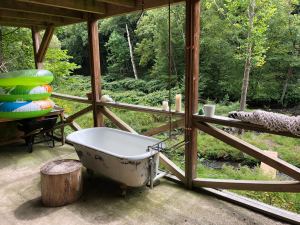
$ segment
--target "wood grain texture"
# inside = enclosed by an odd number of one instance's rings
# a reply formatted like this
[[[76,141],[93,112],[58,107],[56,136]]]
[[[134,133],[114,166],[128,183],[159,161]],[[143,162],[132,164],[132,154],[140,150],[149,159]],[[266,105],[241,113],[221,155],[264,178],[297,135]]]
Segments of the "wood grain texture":
[[[85,114],[89,112],[93,109],[91,105],[87,107],[69,116],[66,120],[67,123],[73,122],[75,119],[79,117],[84,115]]]
[[[32,34],[33,50],[34,57],[35,63],[35,68],[38,69],[42,69],[43,67],[43,63],[38,62],[37,56],[38,54],[38,50],[40,46],[41,38],[37,28],[36,27],[32,27],[31,30]]]
[[[0,3],[0,9],[11,10],[11,11],[20,12],[35,13],[40,14],[46,16],[54,16],[63,18],[80,19],[85,19],[87,18],[85,13],[83,12],[78,11],[74,10],[69,10],[67,9],[54,7],[41,5],[37,4],[33,4],[24,2],[20,2],[15,0],[1,0]]]
[[[98,14],[103,14],[106,12],[104,3],[92,0],[43,0],[19,0],[20,2],[24,2],[54,7],[67,9],[76,10],[84,12],[86,12]]]
[[[92,97],[93,111],[94,127],[100,127],[104,126],[104,122],[102,114],[98,108],[97,104],[100,100],[101,90],[101,77],[100,58],[98,28],[98,24],[97,20],[92,17],[88,20],[87,27],[88,25],[88,33],[89,47],[90,57],[91,77]]]
[[[204,187],[222,189],[248,190],[255,191],[281,192],[300,192],[300,182],[296,181],[267,181],[247,180],[243,180],[221,179],[215,179],[201,178],[197,178],[193,180],[193,186],[198,187]]]
[[[159,159],[161,164],[169,171],[178,178],[181,182],[185,182],[185,175],[184,171],[183,171],[174,163],[163,154],[164,153],[159,153]]]
[[[46,206],[54,207],[61,206],[75,202],[81,195],[82,191],[82,178],[81,165],[80,161],[76,160],[72,160],[64,159],[50,162],[43,166],[40,171],[41,175],[41,185],[42,203]]]
[[[53,16],[49,15],[48,14],[46,18],[45,15],[37,13],[27,12],[23,12],[4,9],[0,9],[0,18],[13,18],[27,20],[31,20],[39,22],[46,22],[50,24],[62,25],[78,23],[78,22],[85,21],[82,19],[77,19],[61,17]]]
[[[103,2],[108,3],[112,5],[121,6],[131,8],[135,7],[136,3],[135,4],[135,0],[96,0],[99,2]]]
[[[53,36],[55,27],[52,25],[48,25],[46,29],[44,34],[40,45],[37,54],[37,59],[38,63],[42,63],[44,61],[46,53],[51,41],[52,37]]]
[[[188,188],[192,188],[192,180],[196,177],[197,155],[197,129],[193,125],[193,116],[198,110],[198,88],[199,72],[200,30],[200,0],[186,0],[186,28],[185,35],[186,33],[185,52],[185,118],[185,140],[187,143],[185,146],[185,163],[186,185]]]
[[[90,104],[92,104],[92,100],[88,100],[88,98],[84,97],[75,96],[71,95],[58,93],[54,92],[52,92],[51,97],[64,100],[76,102]]]

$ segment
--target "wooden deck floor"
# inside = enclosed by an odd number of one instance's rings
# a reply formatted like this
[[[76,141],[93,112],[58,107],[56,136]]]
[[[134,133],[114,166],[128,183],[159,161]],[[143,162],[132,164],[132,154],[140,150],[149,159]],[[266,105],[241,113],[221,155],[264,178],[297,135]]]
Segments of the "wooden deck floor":
[[[77,158],[72,146],[67,145],[53,149],[47,147],[43,145],[39,145],[34,147],[33,153],[27,153],[25,147],[20,146],[0,148],[0,225],[27,224],[65,224],[69,225],[82,224],[163,224],[226,224],[230,225],[234,224],[238,225],[243,224],[285,224],[246,209],[204,194],[186,190],[178,185],[163,179],[160,185],[151,190],[147,188],[142,188],[130,190],[125,198],[119,196],[118,184],[96,177],[91,178],[85,177],[84,189],[84,193],[81,199],[77,202],[67,206],[55,208],[47,208],[42,206],[40,200],[40,181],[39,168],[48,161],[60,158]]]

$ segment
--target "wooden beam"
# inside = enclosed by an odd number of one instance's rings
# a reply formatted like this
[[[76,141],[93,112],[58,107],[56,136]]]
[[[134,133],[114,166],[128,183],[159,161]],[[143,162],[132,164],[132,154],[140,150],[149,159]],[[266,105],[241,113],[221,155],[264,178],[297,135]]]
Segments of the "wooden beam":
[[[93,109],[91,105],[75,113],[67,118],[66,121],[68,123],[72,122],[77,118],[84,115],[85,114],[89,112]]]
[[[97,104],[101,106],[104,106],[116,108],[127,110],[142,112],[154,114],[170,115],[170,112],[165,110],[154,107],[145,106],[141,105],[137,105],[124,103],[116,102],[98,102]],[[173,110],[172,109],[171,114],[174,116],[183,117],[185,113],[181,112],[176,112]]]
[[[79,102],[79,103],[92,104],[92,100],[87,99],[89,98],[76,96],[64,94],[53,92],[52,91],[51,97],[64,100],[68,101]]]
[[[37,57],[37,59],[38,63],[42,63],[44,60],[46,53],[47,50],[51,41],[54,31],[54,27],[53,25],[49,25],[46,29],[46,30],[43,36],[42,41],[38,50]]]
[[[96,127],[100,126],[104,126],[103,116],[101,112],[100,112],[96,103],[100,101],[101,89],[101,78],[100,57],[99,45],[98,26],[97,19],[91,18],[90,18],[87,23],[88,27],[88,32],[90,55],[91,78],[92,94],[93,110],[94,126]]]
[[[168,0],[146,0],[148,1],[144,1],[144,5],[142,7],[141,1],[132,8],[130,7],[117,7],[111,3],[112,4],[107,4],[106,11],[106,13],[102,15],[100,15],[101,18],[105,18],[113,16],[125,14],[135,12],[141,11],[142,9],[147,10],[156,8],[161,7],[167,6],[169,2]],[[171,3],[172,4],[177,4],[185,1],[183,0],[172,0]],[[110,0],[106,0],[108,1]]]
[[[183,171],[174,163],[163,154],[161,153],[159,153],[159,159],[163,166],[174,175],[180,180],[180,181],[185,182],[185,175],[184,171]]]
[[[166,131],[170,129],[170,124],[164,124],[164,125],[157,127],[155,127],[143,133],[143,135],[148,136],[152,136]],[[184,126],[184,120],[182,119],[178,119],[180,120],[173,121],[171,126],[173,130],[174,129],[179,128]]]
[[[261,132],[268,133],[285,136],[290,137],[299,138],[299,137],[289,132],[282,132],[272,131],[260,125],[250,123],[235,119],[227,117],[221,116],[208,117],[201,115],[193,115],[193,118],[194,122],[204,122],[217,124],[230,127],[234,127],[243,129],[247,130],[251,130]]]
[[[135,0],[98,0],[96,1],[108,3],[112,5],[121,6],[131,8],[135,7],[136,3],[135,5]]]
[[[80,125],[73,121],[73,122],[67,124],[73,129],[73,130],[78,131],[82,129],[80,126]]]
[[[32,20],[28,20],[12,18],[6,18],[0,17],[0,24],[4,26],[24,27],[31,28],[32,26],[39,27],[46,27],[48,24],[44,22],[36,21]]]
[[[278,158],[273,158],[268,156],[265,152],[258,148],[238,138],[219,129],[204,123],[195,123],[195,126],[199,129],[224,142],[232,146],[253,157],[278,170],[295,179],[299,181],[300,181],[300,169]]]
[[[218,198],[234,204],[239,205],[247,209],[249,209],[267,216],[293,224],[300,224],[300,215],[287,210],[282,209],[274,206],[269,205],[265,203],[243,196],[228,191],[222,190],[222,191],[210,188],[201,188],[200,190],[205,192]]]
[[[38,53],[38,50],[40,46],[40,40],[41,38],[37,28],[36,27],[32,27],[31,29],[32,33],[33,51],[34,49],[33,53],[34,55],[35,65],[36,69],[41,69],[43,68],[43,64],[39,62],[38,61],[37,57]]]
[[[1,0],[0,3],[0,9],[11,10],[18,12],[37,13],[43,15],[50,16],[54,16],[66,18],[77,19],[85,19],[87,18],[86,13],[80,12],[78,11],[65,9],[54,7],[49,6],[45,7],[44,5],[34,4],[24,2],[20,2],[15,0]]]
[[[105,4],[94,0],[45,0],[18,0],[18,1],[36,4],[49,6],[54,7],[80,11],[98,14],[103,14],[106,12],[105,8]]]
[[[24,12],[13,11],[5,9],[6,10],[0,9],[0,18],[14,18],[19,19],[32,20],[52,24],[60,25],[64,24],[68,24],[77,23],[82,21],[84,20],[75,19],[71,19],[62,17],[50,16],[45,17],[45,15],[33,13],[31,11],[30,13]]]
[[[192,188],[192,180],[196,177],[197,157],[197,131],[193,124],[193,114],[198,111],[198,90],[199,68],[199,49],[200,45],[199,41],[200,37],[200,0],[186,0],[186,37],[185,58],[186,62],[185,73],[185,140],[187,143],[185,146],[185,163],[186,185],[188,188]]]
[[[300,182],[296,181],[268,181],[246,180],[241,180],[221,179],[198,178],[193,180],[193,186],[198,187],[204,187],[222,189],[246,190],[253,191],[257,191],[278,192],[300,192]]]
[[[214,196],[225,201],[241,206],[247,209],[250,209],[254,211],[271,217],[277,219],[284,221],[286,221],[293,224],[300,224],[300,215],[274,206],[272,206],[262,202],[233,193],[229,191],[223,190],[219,190],[211,188],[206,188],[202,187],[194,186],[194,190],[197,191],[201,191],[201,193],[206,192],[204,193],[209,194]],[[173,175],[166,174],[164,177],[166,179],[176,183],[180,185],[185,184]]]
[[[109,119],[111,120],[113,124],[114,124],[119,128],[122,130],[130,132],[135,134],[139,134],[137,132],[126,123],[122,120],[115,114],[107,108],[105,107],[101,107],[100,109],[103,114]]]

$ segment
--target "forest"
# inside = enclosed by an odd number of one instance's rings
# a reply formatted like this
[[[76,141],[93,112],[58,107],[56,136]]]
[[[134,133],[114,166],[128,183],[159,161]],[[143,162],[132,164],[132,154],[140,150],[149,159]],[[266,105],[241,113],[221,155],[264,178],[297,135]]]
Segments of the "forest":
[[[207,102],[216,103],[216,114],[225,115],[234,110],[248,110],[260,108],[299,116],[300,105],[300,0],[202,0],[201,5],[201,23],[199,101],[199,106]],[[160,107],[163,100],[167,100],[170,88],[172,100],[177,93],[184,94],[185,52],[185,4],[177,4],[170,7],[170,22],[168,7],[139,12],[106,19],[99,21],[100,52],[103,94],[109,94],[115,101]],[[82,96],[91,91],[90,84],[90,69],[87,27],[85,23],[56,28],[55,33],[46,56],[44,67],[54,73],[55,79],[52,85],[56,92]],[[272,179],[259,172],[259,161],[240,152],[200,132],[198,141],[199,155],[198,175],[202,177],[217,178],[252,179]],[[33,50],[30,29],[5,27],[0,27],[0,72],[31,68],[34,68]],[[252,132],[246,132],[242,135],[243,139],[263,149],[271,149],[278,152],[279,157],[300,168],[300,141],[296,139]],[[296,194],[283,193],[246,192],[241,191],[238,193],[296,212],[300,213],[300,196]],[[122,110],[113,111],[140,133],[167,120],[165,117],[134,113]],[[55,103],[64,107],[66,113],[74,113],[85,106],[81,104],[74,104],[61,100],[54,99]],[[183,152],[179,150],[168,154],[178,165],[183,166]],[[77,121],[83,127],[92,127],[92,116],[88,114]],[[182,140],[182,131],[176,130],[177,138]],[[277,179],[287,179],[282,173]],[[106,126],[114,126],[107,121]],[[163,134],[157,138],[164,138]]]
[[[300,64],[299,56],[300,48],[300,35],[299,4],[295,1],[269,0],[257,1],[255,7],[251,25],[248,11],[251,1],[224,1],[206,0],[202,2],[201,26],[200,95],[201,99],[208,99],[216,101],[240,101],[241,92],[245,70],[249,70],[249,84],[247,96],[248,106],[267,107],[295,106],[300,100],[299,72]],[[167,79],[169,71],[168,64],[169,54],[171,59],[172,88],[182,89],[184,74],[184,42],[185,10],[183,4],[171,6],[170,53],[168,47],[168,9],[164,8],[116,17],[100,21],[99,25],[101,45],[101,64],[102,74],[110,81],[116,81],[127,78],[143,80],[167,86]],[[89,58],[86,23],[56,28],[56,37],[51,49],[48,53],[46,66],[55,72],[57,77],[67,76],[71,74],[89,75]],[[1,71],[33,67],[31,36],[30,31],[26,29],[1,28]],[[163,87],[157,87],[158,91]],[[65,61],[71,62],[66,65]]]

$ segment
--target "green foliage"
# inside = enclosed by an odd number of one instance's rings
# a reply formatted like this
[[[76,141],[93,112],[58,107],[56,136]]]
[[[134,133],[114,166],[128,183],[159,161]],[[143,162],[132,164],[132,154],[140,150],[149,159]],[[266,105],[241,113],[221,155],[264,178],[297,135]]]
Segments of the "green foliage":
[[[118,78],[121,75],[128,73],[128,68],[130,64],[129,57],[128,58],[129,54],[128,44],[125,38],[116,32],[112,32],[107,43],[106,43],[105,47],[107,47],[108,53],[107,62],[109,63],[108,70],[109,74],[116,76],[119,75]]]
[[[50,71],[54,74],[55,80],[54,78],[54,82],[60,82],[62,77],[70,75],[74,69],[76,69],[80,67],[74,63],[69,62],[69,61],[72,57],[67,54],[67,50],[62,50],[58,48],[49,48],[46,54],[46,60],[45,58],[44,68]]]
[[[33,49],[32,44],[31,33],[29,29],[22,28],[0,27],[0,61],[1,71],[8,71],[24,69],[30,69],[34,67]]]

